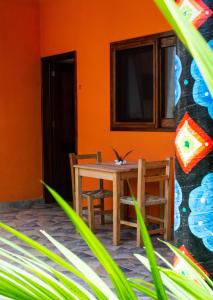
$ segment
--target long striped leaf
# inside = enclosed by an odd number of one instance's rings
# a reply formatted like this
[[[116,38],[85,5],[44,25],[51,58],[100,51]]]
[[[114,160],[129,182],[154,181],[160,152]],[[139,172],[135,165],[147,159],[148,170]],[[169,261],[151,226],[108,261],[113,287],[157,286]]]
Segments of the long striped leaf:
[[[154,284],[150,283],[138,278],[128,278],[129,281],[143,286],[151,288],[150,287],[152,288],[153,291],[155,289]],[[166,291],[166,294],[171,297],[173,298],[171,299],[178,299],[174,294],[168,291]],[[156,291],[155,294],[156,296]],[[162,278],[162,275],[161,276]]]
[[[63,283],[65,287],[70,289],[76,295],[81,298],[85,299],[95,300],[95,297],[90,293],[82,286],[72,280],[63,274],[57,271],[51,267],[47,264],[38,260],[31,259],[12,253],[7,250],[1,249],[0,247],[0,255],[1,255],[20,265],[25,268],[29,268],[25,261],[27,261],[36,266],[43,269],[48,271],[51,273]],[[40,279],[31,274],[27,273],[27,272],[22,270],[22,276],[26,277],[28,281],[30,281],[41,290],[42,290],[47,293],[48,296],[53,296],[51,295],[55,293],[53,288],[40,280]]]
[[[133,299],[131,300],[137,299],[136,296],[127,279],[121,270],[104,247],[83,221],[78,215],[67,203],[60,195],[47,185],[45,183],[44,185],[48,190],[57,202],[63,209],[67,215],[71,220],[82,237],[96,257],[98,259],[109,275],[116,290],[119,299]]]
[[[128,281],[130,282],[130,286],[136,290],[142,293],[143,294],[147,295],[153,299],[158,299],[156,292],[152,290],[146,286],[133,281]]]
[[[187,279],[186,276],[181,275],[176,272],[172,271],[173,270],[162,269],[162,273],[163,272],[174,282],[179,286],[181,287],[191,295],[197,300],[212,300],[213,298],[213,296],[204,288],[199,285],[199,284],[192,280]]]
[[[131,196],[134,202],[137,218],[139,222],[140,226],[141,236],[143,240],[145,248],[146,254],[148,258],[150,264],[152,276],[158,298],[163,300],[168,298],[165,291],[158,267],[157,262],[152,244],[148,231],[145,224],[140,210],[137,202],[134,196],[130,183],[128,181],[128,184],[130,191]]]
[[[116,300],[118,299],[115,295],[106,284],[90,267],[71,251],[64,246],[53,238],[49,234],[42,230],[41,232],[45,235],[54,246],[73,264],[81,273],[85,274],[89,277],[91,281],[96,283],[105,295],[107,297],[112,300]]]
[[[51,251],[49,249],[30,238],[24,234],[5,224],[1,222],[0,223],[0,227],[14,235],[25,242],[27,244],[36,249],[43,254],[53,261],[62,266],[66,269],[74,274],[78,277],[85,281],[87,283],[88,283],[91,288],[96,296],[101,299],[106,299],[106,298],[100,289],[91,282],[87,277],[82,274],[75,268],[70,264],[59,256]]]
[[[180,300],[197,300],[193,297],[181,287],[179,286],[173,281],[165,274],[163,273],[161,269],[158,271],[160,271],[161,277],[165,286],[176,296],[174,297]],[[135,254],[135,256],[150,272],[151,270],[149,260],[145,257],[141,255],[137,254]]]
[[[31,298],[26,299],[26,293],[25,293],[19,290],[21,289],[16,288],[17,286],[17,284],[16,283],[12,284],[10,281],[10,278],[8,278],[8,279],[0,275],[0,283],[1,281],[0,290],[0,295],[2,295],[6,297],[8,297],[14,300],[21,300],[19,299],[25,300],[25,299],[27,300]]]
[[[46,285],[42,282],[41,282],[39,278],[36,277],[30,273],[25,271],[26,270],[21,269],[10,264],[6,264],[6,268],[3,267],[4,263],[1,262],[0,274],[3,271],[8,274],[9,278],[10,277],[10,273],[14,278],[18,278],[23,285],[29,290],[34,290],[36,294],[37,294],[39,299],[46,300],[50,300],[54,297],[55,293],[55,289],[50,291],[50,286]]]
[[[31,289],[29,289],[29,286],[25,285],[22,281],[15,276],[10,273],[8,275],[8,272],[4,270],[1,270],[0,275],[0,283],[3,284],[3,283],[7,285],[7,289],[15,294],[18,294],[20,298],[21,299],[26,300],[30,299],[35,300],[40,300],[39,296]]]
[[[209,287],[213,287],[213,283],[211,279],[204,273],[202,269],[197,266],[194,262],[185,255],[177,248],[169,243],[168,243],[164,241],[162,242],[167,245],[175,254],[183,263],[185,268],[191,276],[205,288],[213,294],[213,292],[211,288]],[[207,281],[208,285],[206,283]]]

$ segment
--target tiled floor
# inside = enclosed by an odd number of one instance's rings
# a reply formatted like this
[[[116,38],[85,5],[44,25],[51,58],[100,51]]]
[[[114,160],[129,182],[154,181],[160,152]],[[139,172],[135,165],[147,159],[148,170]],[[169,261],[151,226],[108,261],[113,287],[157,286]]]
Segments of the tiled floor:
[[[43,229],[71,250],[85,261],[111,286],[110,280],[103,269],[90,251],[88,247],[81,238],[78,233],[76,233],[73,226],[60,208],[55,205],[38,205],[29,209],[15,210],[0,213],[0,220],[21,231],[44,245],[49,247],[49,249],[54,250],[54,248],[40,232],[39,230]],[[112,246],[112,224],[100,225],[96,224],[97,230],[96,234],[97,236],[126,275],[128,277],[135,277],[150,281],[151,279],[149,273],[134,256],[133,254],[136,253],[144,254],[144,249],[135,247],[135,234],[134,229],[129,229],[123,228],[121,232],[121,238],[122,244],[119,246]],[[155,238],[152,238],[155,249],[165,257],[171,260],[172,254],[167,248]],[[16,242],[16,238],[12,236],[8,233],[0,229],[0,236]],[[30,250],[35,254],[41,259],[42,255],[34,250]],[[60,267],[56,267],[60,270],[67,274],[69,273]],[[141,295],[140,299],[149,299],[146,297]],[[73,274],[69,274],[70,277],[74,278]],[[22,243],[17,240],[18,245]],[[2,246],[3,242],[0,242],[0,246]],[[4,245],[3,247],[8,247]]]

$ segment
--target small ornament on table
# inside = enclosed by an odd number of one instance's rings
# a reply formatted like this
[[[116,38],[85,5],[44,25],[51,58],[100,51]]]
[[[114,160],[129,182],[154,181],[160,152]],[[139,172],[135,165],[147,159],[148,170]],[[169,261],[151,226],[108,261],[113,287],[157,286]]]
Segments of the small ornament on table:
[[[133,150],[128,151],[123,157],[113,148],[112,147],[113,152],[114,152],[117,159],[115,160],[114,161],[116,165],[122,165],[127,163],[127,161],[125,159]]]

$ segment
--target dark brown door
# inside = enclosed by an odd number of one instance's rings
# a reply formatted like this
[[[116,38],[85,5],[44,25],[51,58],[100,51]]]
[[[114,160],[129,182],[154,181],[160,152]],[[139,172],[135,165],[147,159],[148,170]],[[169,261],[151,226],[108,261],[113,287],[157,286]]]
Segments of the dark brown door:
[[[72,193],[70,173],[69,158],[68,154],[71,152],[76,152],[76,80],[76,76],[75,72],[76,68],[75,53],[70,53],[44,58],[42,60],[42,112],[43,134],[43,180],[52,187],[68,201],[72,201]],[[48,202],[52,201],[52,199],[47,191],[44,188],[44,196],[46,201]]]

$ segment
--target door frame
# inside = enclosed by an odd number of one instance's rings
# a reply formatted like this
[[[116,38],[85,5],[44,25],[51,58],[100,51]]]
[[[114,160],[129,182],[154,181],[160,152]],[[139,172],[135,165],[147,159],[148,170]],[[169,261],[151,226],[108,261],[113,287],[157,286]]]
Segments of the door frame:
[[[45,149],[44,143],[45,139],[44,124],[45,120],[44,119],[44,103],[48,103],[48,105],[51,105],[51,86],[50,81],[51,77],[50,70],[50,65],[55,62],[56,63],[65,60],[71,59],[73,60],[74,68],[74,100],[73,98],[74,104],[74,116],[75,122],[74,120],[75,126],[74,131],[75,147],[75,151],[77,154],[78,144],[78,130],[77,123],[78,125],[77,102],[77,55],[76,51],[69,51],[71,52],[67,52],[59,54],[48,56],[42,57],[41,60],[41,120],[42,142],[42,179],[44,179],[45,165],[44,161]],[[52,202],[52,197],[50,197],[50,195],[47,191],[45,187],[43,187],[43,197],[47,203]],[[45,71],[45,66],[47,67],[48,65],[48,78],[44,77],[47,76],[47,71]],[[54,177],[53,173],[52,176],[51,180],[53,183],[53,175]],[[49,81],[45,83],[45,79]]]

